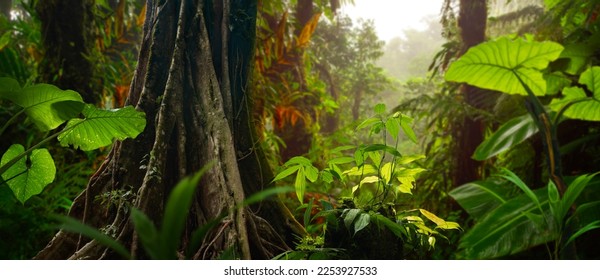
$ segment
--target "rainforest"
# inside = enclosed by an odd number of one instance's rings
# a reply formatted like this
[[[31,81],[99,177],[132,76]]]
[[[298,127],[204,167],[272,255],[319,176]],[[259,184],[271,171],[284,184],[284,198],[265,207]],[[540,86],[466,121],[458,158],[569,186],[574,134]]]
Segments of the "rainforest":
[[[600,0],[457,0],[423,1],[436,6],[437,14],[422,18],[425,29],[405,29],[395,38],[382,40],[374,20],[350,17],[344,9],[359,3],[345,0],[1,0],[0,11],[0,260],[190,259],[195,260],[518,260],[599,259],[600,205]],[[381,10],[396,8],[374,1],[369,4]]]

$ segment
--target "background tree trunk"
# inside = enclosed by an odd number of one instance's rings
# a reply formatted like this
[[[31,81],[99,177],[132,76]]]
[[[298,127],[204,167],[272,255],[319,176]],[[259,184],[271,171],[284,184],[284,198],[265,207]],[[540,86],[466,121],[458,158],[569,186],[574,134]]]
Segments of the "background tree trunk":
[[[12,0],[2,0],[4,1],[0,1],[0,13],[6,17],[6,18],[10,19],[10,13],[12,5]]]
[[[217,1],[167,0],[148,2],[144,33],[138,63],[127,103],[147,113],[146,130],[135,139],[116,143],[104,163],[91,179],[84,193],[75,200],[70,215],[98,228],[103,228],[129,247],[136,258],[145,258],[126,210],[130,205],[142,210],[157,224],[163,213],[166,197],[178,181],[214,160],[214,166],[203,177],[199,190],[194,199],[182,239],[182,248],[187,247],[191,233],[199,227],[223,213],[228,216],[208,234],[199,250],[193,256],[197,259],[215,259],[226,249],[233,249],[236,258],[269,258],[289,248],[280,235],[286,228],[276,203],[265,202],[251,212],[246,208],[232,209],[241,203],[245,196],[261,189],[272,175],[254,136],[248,113],[246,87],[249,63],[253,57],[253,41],[255,37],[256,1]],[[99,259],[116,257],[113,253],[96,244],[77,235],[60,231],[54,239],[36,258],[43,259],[83,258]],[[134,192],[134,197],[116,197],[108,204],[101,204],[95,197],[114,190]],[[245,38],[245,44],[239,44]]]
[[[482,163],[471,158],[476,148],[483,140],[483,129],[484,125],[482,120],[467,116],[464,119],[459,129],[454,130],[454,138],[457,144],[457,149],[454,157],[456,161],[455,168],[453,172],[453,184],[457,186],[479,179],[481,175],[481,169]],[[487,18],[487,0],[461,0],[458,22],[458,25],[461,31],[461,36],[463,47],[461,51],[461,55],[465,53],[469,48],[485,41],[486,26]],[[461,86],[461,93],[463,97],[463,101],[470,106],[476,107],[480,89],[466,84]]]
[[[94,46],[93,30],[94,10],[95,0],[45,0],[38,1],[35,7],[41,21],[42,43],[45,52],[44,57],[39,66],[39,77],[40,81],[53,84],[63,89],[75,90],[81,94],[85,102],[95,104],[100,101],[100,94],[92,84],[93,72],[93,62],[89,60]]]

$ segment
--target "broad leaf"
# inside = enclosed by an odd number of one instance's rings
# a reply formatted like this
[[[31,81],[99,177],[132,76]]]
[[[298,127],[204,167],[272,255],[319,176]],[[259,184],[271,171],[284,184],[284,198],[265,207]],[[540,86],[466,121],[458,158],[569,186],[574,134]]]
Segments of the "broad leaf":
[[[358,214],[362,212],[362,210],[360,209],[347,209],[347,211],[344,211],[344,223],[346,227],[346,228],[350,229],[350,227],[358,215]]]
[[[589,90],[593,93],[593,97],[588,97],[584,91],[578,87],[570,87],[563,90],[564,97],[561,99],[556,99],[551,102],[550,107],[557,111],[561,110],[564,106],[569,106],[564,113],[565,116],[570,118],[591,121],[600,121],[600,67],[595,66],[583,72],[580,77],[579,82],[586,85]]]
[[[519,77],[532,90],[535,95],[546,95],[546,83],[540,70],[545,69],[550,62],[558,58],[563,49],[562,45],[552,42],[529,42],[522,39],[511,40],[505,37],[493,41],[489,41],[471,48],[460,58],[451,65],[446,74],[445,79],[449,81],[464,82],[482,88],[513,94],[527,95],[526,90],[519,81]]]
[[[507,185],[506,183],[491,178],[484,181],[478,181],[465,184],[450,191],[449,195],[456,200],[463,209],[472,217],[477,221],[481,220],[492,211],[510,199],[515,192],[515,188]]]
[[[14,94],[10,97],[11,101],[24,108],[26,113],[40,130],[45,131],[53,129],[79,114],[83,108],[84,104],[81,97],[77,92],[70,90],[62,90],[53,85],[45,84],[36,84],[22,89],[18,94]],[[71,101],[67,103],[56,104],[63,101]]]
[[[307,166],[305,169],[305,174],[307,179],[314,183],[318,178],[319,170],[315,167],[311,165],[312,166]]]
[[[500,128],[478,146],[474,153],[473,158],[477,160],[485,160],[511,148],[527,139],[539,131],[535,123],[529,114],[527,114],[510,120],[502,125]]]
[[[74,145],[73,147],[86,151],[95,149],[112,144],[115,139],[119,140],[123,140],[127,138],[134,138],[142,132],[146,124],[145,113],[136,111],[133,107],[129,106],[120,109],[106,110],[97,109],[91,105],[86,105],[83,111],[84,119],[76,118],[69,121],[58,138],[62,146]]]
[[[487,215],[483,220],[479,222],[464,235],[459,246],[465,250],[465,257],[468,259],[491,259],[513,254],[526,250],[534,246],[546,243],[558,237],[554,228],[547,224],[542,223],[543,227],[539,227],[540,219],[533,219],[529,217],[539,216],[539,213],[533,214],[538,211],[538,207],[527,195],[523,194],[504,203]],[[543,216],[550,215],[548,208],[547,190],[544,188],[534,191],[541,206],[544,211]]]
[[[56,170],[53,159],[47,149],[34,149],[29,156],[23,157],[1,174],[2,178],[12,191],[17,199],[22,203],[28,200],[31,196],[39,194],[46,186],[54,181]],[[4,154],[1,159],[0,166],[9,162],[9,161],[25,152],[24,146],[18,144],[12,144]]]
[[[387,227],[391,232],[395,235],[400,238],[404,238],[408,236],[407,229],[403,226],[378,213],[374,213],[376,214],[371,214],[371,219],[379,225],[380,223]]]
[[[17,80],[11,78],[5,77],[0,77],[0,97],[1,99],[5,99],[12,100],[16,98],[15,94],[18,94],[21,90],[21,88]]]
[[[458,223],[454,222],[448,222],[443,219],[440,218],[434,214],[424,209],[419,209],[422,215],[423,215],[428,219],[436,224],[438,226],[435,228],[447,229],[445,230],[454,229],[460,229],[460,227]]]
[[[570,45],[566,45],[564,50],[559,57],[569,59],[569,63],[564,71],[571,75],[576,75],[589,63],[591,55],[595,55],[594,54],[597,49],[590,44],[572,44]]]
[[[354,225],[354,234],[358,233],[358,232],[366,227],[370,222],[370,215],[366,213],[363,212],[357,217],[355,222]]]

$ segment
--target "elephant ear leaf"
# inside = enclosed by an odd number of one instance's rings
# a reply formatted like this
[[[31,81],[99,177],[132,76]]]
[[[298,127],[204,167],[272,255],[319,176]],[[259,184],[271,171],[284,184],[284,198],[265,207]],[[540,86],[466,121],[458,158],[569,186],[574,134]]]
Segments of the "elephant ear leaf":
[[[527,95],[527,92],[519,80],[523,81],[532,91],[536,95],[546,95],[546,82],[540,70],[545,69],[550,62],[558,58],[564,48],[560,44],[552,42],[533,42],[522,39],[512,40],[504,36],[494,41],[486,42],[471,48],[461,57],[451,65],[444,78],[449,81],[464,82],[481,88],[499,91],[511,94]]]
[[[85,151],[95,149],[112,144],[114,140],[123,140],[127,138],[134,138],[142,132],[145,127],[146,121],[144,113],[136,111],[133,107],[129,106],[123,108],[110,110],[97,109],[91,105],[86,105],[83,111],[84,119],[77,118],[69,121],[63,131],[57,138],[63,146],[73,145],[74,147]]]
[[[600,121],[600,67],[595,66],[582,73],[579,80],[579,83],[586,85],[593,95],[592,97],[588,97],[583,89],[578,87],[571,87],[563,89],[563,98],[559,100],[557,99],[553,100],[550,106],[552,109],[558,111],[565,108],[564,116],[574,119],[579,119],[589,121]]]
[[[25,203],[31,196],[39,194],[48,185],[54,181],[56,172],[55,164],[50,154],[47,149],[34,149],[28,157],[23,157],[1,174],[2,178],[8,186],[13,192],[15,196],[21,203]],[[12,144],[2,157],[0,164],[2,166],[25,152],[25,148],[19,144]]]
[[[14,82],[10,92],[6,92],[5,97],[18,105],[24,109],[26,114],[41,131],[46,131],[54,129],[68,120],[78,115],[84,107],[83,101],[79,93],[71,90],[62,90],[55,86],[47,84],[39,84],[19,89],[14,86]]]

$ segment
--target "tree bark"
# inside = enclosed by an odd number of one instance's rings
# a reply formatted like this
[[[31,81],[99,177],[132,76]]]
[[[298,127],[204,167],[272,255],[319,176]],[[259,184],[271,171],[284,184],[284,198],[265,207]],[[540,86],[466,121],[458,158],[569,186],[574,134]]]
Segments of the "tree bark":
[[[41,20],[42,40],[44,56],[39,66],[39,78],[42,82],[51,83],[61,88],[74,90],[81,94],[85,102],[95,104],[100,100],[100,95],[92,84],[94,68],[93,63],[90,59],[94,45],[93,29],[93,8],[96,2],[92,0],[45,0],[38,1],[35,8]]]
[[[107,159],[91,179],[84,193],[75,200],[70,215],[108,232],[129,248],[136,258],[145,258],[126,208],[133,206],[143,211],[157,224],[161,219],[167,196],[177,182],[211,162],[216,163],[203,177],[190,211],[182,241],[181,251],[188,246],[191,232],[226,212],[227,217],[207,235],[202,245],[194,254],[195,259],[215,259],[224,251],[233,248],[236,258],[269,258],[289,248],[281,237],[286,228],[276,203],[265,202],[253,209],[239,207],[233,211],[247,196],[259,190],[271,180],[271,173],[254,134],[249,118],[247,88],[249,62],[253,57],[253,42],[255,35],[256,1],[228,0],[221,1],[171,0],[152,1],[148,0],[142,43],[137,66],[127,103],[147,113],[146,130],[135,139],[115,143]],[[92,259],[115,258],[114,253],[77,235],[61,231],[36,258],[41,259],[87,258]],[[132,199],[117,198],[107,205],[100,204],[96,197],[114,190],[131,191],[136,194]],[[236,44],[245,37],[247,45]]]
[[[471,158],[476,148],[483,140],[483,129],[484,125],[482,121],[471,116],[466,116],[460,126],[462,128],[454,130],[454,137],[457,144],[455,154],[456,164],[453,173],[453,184],[457,186],[479,179],[481,174],[482,163]],[[469,48],[485,41],[485,37],[487,17],[487,0],[461,0],[458,22],[458,25],[461,31],[461,36],[463,47],[461,51],[461,55],[465,53]],[[478,88],[466,84],[461,87],[461,94],[465,103],[471,106],[477,107],[476,101],[479,94]]]

